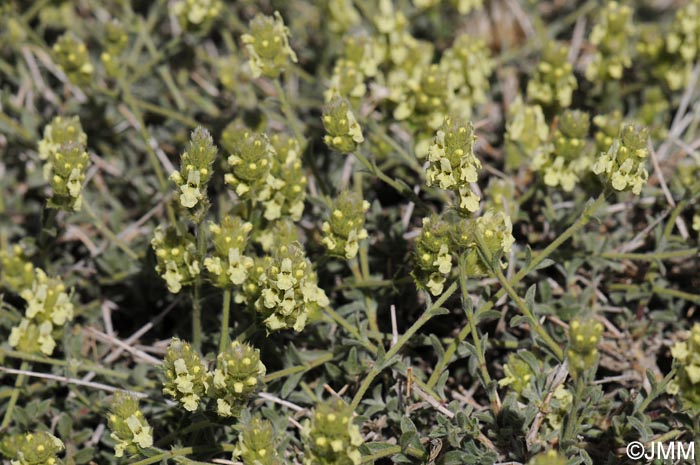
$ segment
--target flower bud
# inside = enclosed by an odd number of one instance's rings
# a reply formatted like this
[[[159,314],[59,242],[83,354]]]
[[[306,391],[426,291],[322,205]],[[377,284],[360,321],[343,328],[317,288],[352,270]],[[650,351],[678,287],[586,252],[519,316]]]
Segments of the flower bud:
[[[16,244],[6,249],[0,250],[0,285],[8,289],[13,292],[18,293],[22,290],[31,287],[34,279],[34,266],[26,255],[24,248],[20,244]]]
[[[479,277],[488,275],[491,268],[491,263],[486,263],[479,252],[479,245],[477,241],[477,233],[481,238],[482,242],[490,257],[505,257],[510,253],[514,240],[512,233],[512,224],[509,216],[500,211],[488,211],[476,218],[463,218],[454,224],[452,232],[453,247],[458,252],[465,255],[465,272],[468,277]],[[501,259],[500,267],[505,268],[507,263]]]
[[[306,194],[307,179],[302,167],[301,154],[301,148],[297,139],[281,134],[276,134],[269,138],[275,153],[273,157],[270,172],[261,190],[259,198],[265,208],[264,216],[268,221],[273,221],[285,216],[290,218],[294,221],[299,221],[303,213]]]

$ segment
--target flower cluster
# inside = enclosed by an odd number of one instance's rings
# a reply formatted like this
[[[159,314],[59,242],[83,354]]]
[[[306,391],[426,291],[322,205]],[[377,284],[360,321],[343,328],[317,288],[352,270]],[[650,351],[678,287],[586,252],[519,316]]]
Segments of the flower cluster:
[[[272,162],[272,158],[276,156],[274,148],[265,134],[254,132],[237,122],[227,125],[222,134],[221,144],[230,154],[227,160],[230,172],[225,174],[224,180],[228,185],[232,186],[236,194],[241,198],[250,198],[257,199],[266,183]]]
[[[446,50],[441,61],[441,67],[448,72],[448,85],[451,90],[449,105],[451,114],[459,115],[463,119],[471,119],[471,108],[486,101],[489,88],[489,79],[495,67],[495,63],[491,56],[490,50],[485,40],[466,34],[461,34],[455,40],[451,48]]]
[[[27,303],[25,314],[19,325],[12,328],[9,338],[9,346],[16,347],[23,352],[30,353],[41,352],[46,355],[51,355],[55,348],[54,331],[60,329],[73,319],[74,313],[74,306],[70,299],[72,291],[68,292],[65,286],[59,278],[49,278],[41,268],[35,268],[33,281],[31,287],[22,289],[19,294]]]
[[[326,15],[329,29],[335,33],[342,33],[356,26],[361,20],[359,13],[353,4],[353,0],[328,0],[326,8],[324,12]]]
[[[7,435],[0,442],[0,453],[10,460],[11,465],[60,465],[64,462],[56,456],[66,448],[62,441],[48,432],[41,431],[32,433]]]
[[[20,244],[15,244],[8,248],[0,250],[0,285],[8,289],[13,292],[18,293],[23,289],[31,287],[34,277],[34,266],[26,255],[24,248]]]
[[[578,110],[565,110],[560,118],[558,126],[552,138],[552,151],[539,151],[532,160],[532,167],[542,173],[545,184],[552,187],[561,186],[564,191],[571,192],[579,180],[589,169],[592,163],[591,156],[588,148],[587,139],[590,123],[588,114]]]
[[[249,57],[249,64],[254,77],[265,76],[271,78],[277,78],[282,71],[287,67],[290,61],[297,63],[297,57],[289,44],[289,32],[279,12],[275,12],[273,17],[258,14],[249,24],[249,32],[241,36]]]
[[[67,32],[58,38],[57,42],[53,46],[53,50],[56,62],[71,81],[77,85],[86,85],[90,84],[94,72],[94,68],[90,60],[87,48],[84,42],[76,37],[71,32]]]
[[[676,376],[667,389],[673,394],[680,394],[681,399],[690,407],[696,409],[700,408],[700,324],[696,323],[693,327],[687,340],[675,343],[671,350],[672,355],[677,368]]]
[[[449,101],[448,73],[437,64],[430,64],[413,79],[408,79],[406,92],[393,113],[396,120],[402,120],[412,117],[411,121],[423,128],[436,130],[444,120],[448,109],[447,105]]]
[[[353,423],[353,409],[340,398],[320,403],[315,410],[310,421],[306,420],[303,425],[302,434],[305,444],[305,454],[304,465],[360,465],[362,457],[359,448],[363,442],[358,426]]]
[[[212,378],[213,382],[210,391],[210,397],[217,399],[217,412],[219,416],[226,417],[238,416],[248,400],[259,391],[263,384],[266,369],[260,360],[259,350],[247,344],[236,341],[232,341],[224,352],[218,354],[215,368]]]
[[[678,90],[688,85],[692,73],[692,69],[700,52],[700,0],[692,0],[677,11],[676,16],[666,40],[666,52],[670,55],[671,67],[665,75],[667,83],[672,90]]]
[[[248,243],[248,236],[253,227],[251,223],[245,222],[238,217],[226,216],[220,225],[213,223],[209,223],[209,230],[212,234],[214,249],[213,255],[204,259],[203,265],[212,276],[212,281],[217,287],[229,288],[233,285],[240,285],[248,278],[248,271],[253,265],[253,259],[244,254]]]
[[[566,465],[568,462],[566,458],[558,453],[555,449],[551,449],[544,453],[541,453],[531,459],[528,463],[528,465]]]
[[[367,232],[364,228],[364,215],[370,206],[369,202],[362,199],[360,194],[350,191],[343,191],[334,202],[329,219],[323,223],[322,228],[324,235],[322,241],[330,255],[351,259],[356,256],[359,248],[359,241],[367,238]]]
[[[100,56],[101,61],[108,76],[113,77],[117,77],[120,71],[120,67],[118,59],[125,49],[128,42],[128,36],[122,24],[117,21],[111,21],[105,24],[103,43],[103,51]]]
[[[491,263],[485,262],[479,251],[479,240],[490,258],[502,257],[509,253],[515,240],[512,234],[512,224],[509,216],[502,211],[489,210],[477,218],[463,218],[454,225],[453,238],[455,249],[464,256],[465,273],[469,277],[479,277],[489,274]],[[501,265],[504,269],[507,264],[501,260]]]
[[[539,157],[547,157],[552,148],[547,142],[549,135],[549,128],[545,120],[544,114],[540,105],[526,105],[519,96],[509,107],[505,138],[506,168],[515,169],[523,165],[524,160],[529,160]]]
[[[284,134],[275,134],[270,138],[270,142],[275,151],[266,184],[262,189],[260,195],[260,200],[265,208],[264,217],[271,222],[286,215],[294,221],[299,221],[303,213],[306,194],[307,179],[302,169],[301,154],[301,148],[299,142],[294,138]]]
[[[350,36],[345,38],[342,57],[337,60],[330,80],[328,89],[323,94],[327,103],[338,97],[348,99],[352,104],[357,104],[360,98],[364,96],[367,90],[365,83],[366,78],[375,77],[386,54],[384,47],[374,37],[364,36]]]
[[[648,155],[648,129],[630,124],[626,124],[622,128],[619,136],[605,153],[601,153],[592,168],[595,174],[602,175],[608,180],[613,188],[618,191],[631,191],[638,195],[649,177],[645,165],[645,160]]]
[[[212,166],[216,157],[217,148],[207,130],[200,126],[192,132],[189,145],[180,158],[180,171],[175,171],[169,176],[180,190],[180,204],[186,208],[193,208],[199,203],[207,203],[207,186],[212,173]]]
[[[503,367],[505,377],[498,381],[499,387],[508,386],[517,394],[521,394],[533,378],[534,373],[532,367],[522,358],[517,353],[509,355],[507,362]]]
[[[625,68],[631,67],[632,63],[633,47],[630,38],[634,37],[636,31],[632,21],[633,10],[629,6],[620,4],[616,1],[609,1],[600,12],[598,19],[590,34],[590,42],[596,46],[596,51],[591,62],[586,70],[586,78],[591,81],[612,79],[617,80],[621,79]]]
[[[351,109],[347,100],[339,98],[335,98],[325,107],[323,112],[322,121],[326,134],[323,141],[332,149],[344,153],[350,153],[356,150],[359,144],[364,141],[362,130]]]
[[[573,72],[573,67],[568,61],[568,47],[558,42],[549,42],[545,48],[541,59],[532,78],[528,81],[527,90],[528,100],[549,107],[568,108],[571,104],[573,91],[577,88],[577,82]]]
[[[51,182],[53,194],[49,202],[50,207],[69,210],[80,210],[82,202],[82,187],[89,161],[89,157],[86,151],[87,136],[83,131],[78,117],[65,118],[58,116],[53,119],[51,123],[44,128],[44,138],[39,142],[38,149],[40,158],[45,161],[43,174],[46,180]]]
[[[187,343],[176,338],[172,338],[163,363],[163,371],[166,379],[164,383],[163,393],[168,395],[181,403],[186,410],[193,411],[197,409],[202,398],[207,392],[211,383],[211,377],[197,352]]]
[[[108,425],[111,432],[110,437],[116,441],[115,448],[115,457],[123,457],[125,452],[128,454],[135,454],[141,449],[150,448],[153,444],[152,428],[148,423],[138,406],[138,400],[129,394],[121,392],[116,392],[110,406],[110,412],[108,418]]]
[[[510,178],[506,178],[492,177],[486,189],[489,195],[484,204],[484,210],[501,211],[512,219],[517,218],[520,210],[519,202],[516,196],[516,189],[514,181]]]
[[[452,261],[449,223],[442,218],[434,216],[430,218],[423,218],[422,223],[423,227],[421,233],[416,240],[415,248],[416,266],[412,274],[418,287],[426,289],[434,296],[440,295],[443,291],[447,276],[451,273],[453,265]]]
[[[443,189],[453,190],[459,196],[458,209],[459,211],[472,213],[479,209],[479,198],[472,190],[470,184],[477,181],[478,175],[477,170],[481,168],[481,162],[474,156],[473,146],[475,139],[473,127],[471,123],[464,124],[447,117],[442,126],[437,132],[433,142],[428,151],[429,166],[426,175],[427,186],[435,185]]]
[[[242,422],[241,431],[238,436],[238,441],[233,456],[234,459],[240,459],[244,465],[280,465],[284,463],[277,451],[273,427],[270,421],[263,419],[257,415]]]
[[[606,114],[600,114],[593,117],[593,123],[598,128],[595,132],[594,137],[597,152],[606,152],[610,148],[614,141],[618,136],[622,126],[623,118],[621,110],[615,110]]]
[[[158,226],[155,230],[151,245],[157,258],[156,270],[166,282],[169,292],[178,293],[183,286],[190,285],[200,273],[200,260],[197,256],[195,241],[194,237],[189,233],[181,234],[173,227],[165,228]]]
[[[222,0],[179,0],[173,4],[173,11],[177,18],[180,25],[183,29],[201,32],[206,32],[221,13],[223,8]]]
[[[577,318],[571,321],[569,328],[569,346],[567,350],[567,355],[571,373],[580,373],[594,367],[597,361],[598,355],[597,347],[604,329],[601,323],[592,319]]]
[[[181,206],[191,209],[200,204],[207,204],[207,185],[212,175],[212,166],[217,154],[217,149],[208,131],[202,127],[198,127],[192,132],[190,141],[186,149],[181,156],[181,169],[173,172],[170,178],[178,185],[181,193],[179,197]]]
[[[260,295],[255,304],[255,309],[263,315],[266,326],[270,331],[292,328],[298,332],[304,328],[309,314],[328,305],[329,301],[324,291],[318,287],[316,275],[300,244],[296,242],[279,246],[265,262],[264,273],[259,277]]]

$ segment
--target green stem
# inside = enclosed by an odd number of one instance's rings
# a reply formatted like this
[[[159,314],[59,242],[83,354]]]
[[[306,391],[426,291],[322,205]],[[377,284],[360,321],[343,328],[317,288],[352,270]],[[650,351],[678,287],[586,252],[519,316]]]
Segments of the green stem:
[[[50,237],[55,237],[55,231],[50,231],[55,227],[58,210],[44,205],[42,212],[42,225],[39,237],[38,243],[40,256],[40,260],[46,270],[48,264],[49,242]]]
[[[425,459],[426,457],[424,452],[420,450],[410,446],[404,451],[400,445],[395,445],[383,449],[373,454],[364,456],[363,455],[361,463],[371,463],[382,458],[392,456],[403,452],[405,454],[421,460]]]
[[[459,282],[462,295],[462,304],[468,319],[468,323],[473,341],[479,366],[482,376],[484,385],[491,403],[494,407],[494,411],[497,411],[497,403],[493,391],[490,386],[492,382],[485,359],[483,346],[477,327],[473,306],[468,303],[470,298],[468,293],[467,282],[465,256],[461,256],[459,263]]]
[[[139,260],[139,255],[135,252],[123,241],[107,227],[97,215],[88,202],[83,199],[83,206],[88,214],[93,220],[95,225],[99,231],[132,259],[133,260]]]
[[[0,431],[6,430],[12,419],[12,414],[15,407],[21,390],[26,380],[26,375],[22,373],[17,376],[14,387],[10,396],[2,423],[0,425]],[[30,369],[30,365],[28,361],[23,361],[19,369],[24,372]]]
[[[355,395],[350,406],[354,409],[358,406],[364,395],[371,385],[375,377],[389,364],[391,360],[422,326],[424,326],[434,315],[436,310],[440,308],[448,298],[452,296],[456,290],[458,285],[455,281],[419,318],[398,340],[396,344],[394,345],[386,352],[383,363],[379,366],[375,364],[366,376]]]
[[[231,294],[230,289],[226,288],[223,294],[223,305],[222,316],[221,331],[219,347],[219,351],[220,353],[224,352],[228,343],[229,321]]]
[[[513,301],[515,302],[521,313],[527,317],[535,331],[540,337],[548,345],[550,349],[561,362],[564,358],[564,354],[562,349],[539,322],[535,316],[514,290],[500,269],[496,269],[494,274]]]
[[[285,92],[278,79],[274,79],[273,81],[281,106],[282,111],[285,117],[291,126],[291,127],[298,142],[303,145],[304,138],[296,115],[293,110]]]
[[[131,465],[148,465],[160,462],[169,459],[177,457],[181,457],[195,453],[208,453],[221,451],[222,452],[233,452],[234,446],[227,444],[220,444],[216,446],[194,446],[175,449],[168,451],[163,451],[151,457],[132,463]]]
[[[202,276],[201,273],[195,279],[193,294],[193,304],[192,327],[193,334],[192,343],[195,350],[200,351],[201,349],[202,337],[202,298],[201,294],[202,282]],[[201,223],[197,225],[197,247],[198,255],[202,260],[206,252],[206,228],[202,227]]]
[[[573,224],[543,250],[537,254],[533,256],[532,260],[529,265],[521,269],[509,282],[510,286],[514,287],[528,274],[538,266],[541,262],[547,258],[565,242],[575,234],[587,224],[597,209],[601,206],[605,199],[605,194],[601,193],[600,195],[594,202],[587,205],[575,223]],[[445,352],[445,355],[437,364],[427,383],[428,386],[434,387],[442,372],[455,354],[457,348],[470,332],[470,326],[468,322],[460,331],[456,338],[450,343]],[[506,294],[506,290],[502,287],[491,299],[478,309],[477,315],[490,310],[501,297]]]
[[[619,260],[624,259],[645,261],[664,260],[678,258],[690,258],[698,255],[699,249],[697,248],[691,248],[693,249],[688,249],[668,251],[644,253],[617,253],[613,252],[601,253],[599,257],[610,259],[617,259]]]
[[[377,349],[376,345],[366,339],[362,337],[358,329],[335,311],[332,308],[328,307],[323,310],[329,317],[342,327],[349,333],[358,341],[364,345],[371,353],[376,353]]]
[[[29,362],[39,363],[57,366],[66,367],[71,366],[74,361],[69,361],[54,359],[33,354],[29,354],[17,351],[4,349],[0,349],[0,358],[4,356]],[[77,371],[82,372],[94,372],[101,375],[122,379],[127,379],[131,376],[125,372],[108,369],[89,361],[76,360],[77,366]]]
[[[329,352],[322,355],[306,364],[292,367],[276,371],[265,376],[264,381],[268,383],[280,378],[286,377],[298,373],[308,371],[326,363],[333,359],[333,354]]]
[[[674,289],[668,289],[655,286],[651,289],[654,293],[662,295],[666,295],[686,300],[693,303],[700,304],[700,295],[690,293]]]

